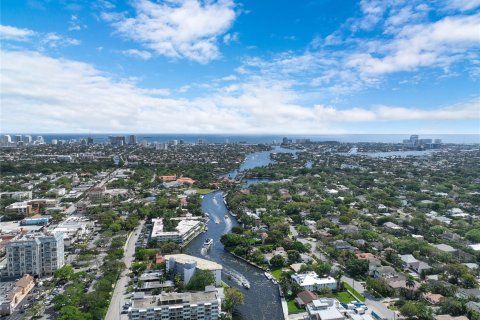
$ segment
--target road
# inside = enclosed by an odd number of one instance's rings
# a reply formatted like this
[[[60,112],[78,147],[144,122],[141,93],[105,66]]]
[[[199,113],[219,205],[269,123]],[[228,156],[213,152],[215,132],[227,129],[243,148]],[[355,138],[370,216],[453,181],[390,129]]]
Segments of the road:
[[[121,273],[114,290],[112,298],[106,315],[105,320],[116,320],[121,318],[121,314],[123,299],[123,293],[128,283],[128,279],[127,275],[134,259],[135,248],[135,244],[144,225],[145,221],[142,220],[139,225],[133,232],[130,237],[125,247],[123,261],[126,266],[125,270]]]
[[[347,283],[366,298],[365,303],[367,307],[385,319],[392,320],[399,318],[393,311],[389,309],[383,304],[381,300],[377,299],[369,294],[361,284],[361,283],[347,276],[342,276],[341,280]]]

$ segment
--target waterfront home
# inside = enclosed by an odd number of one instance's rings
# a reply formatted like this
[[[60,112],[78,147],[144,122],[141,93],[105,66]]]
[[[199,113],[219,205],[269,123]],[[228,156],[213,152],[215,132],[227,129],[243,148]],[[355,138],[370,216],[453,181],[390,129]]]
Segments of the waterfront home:
[[[337,281],[332,277],[320,278],[315,272],[311,271],[304,273],[296,273],[291,276],[294,281],[301,287],[306,290],[314,291],[318,291],[324,289],[328,289],[335,290],[337,287]]]
[[[295,299],[296,304],[300,307],[304,307],[306,305],[310,303],[314,300],[317,300],[318,298],[317,294],[316,294],[313,292],[306,290],[297,294],[297,296]]]
[[[313,301],[307,305],[306,309],[309,317],[309,319],[336,320],[342,320],[346,319],[344,315],[346,310],[340,303],[337,299],[331,298],[321,298]]]

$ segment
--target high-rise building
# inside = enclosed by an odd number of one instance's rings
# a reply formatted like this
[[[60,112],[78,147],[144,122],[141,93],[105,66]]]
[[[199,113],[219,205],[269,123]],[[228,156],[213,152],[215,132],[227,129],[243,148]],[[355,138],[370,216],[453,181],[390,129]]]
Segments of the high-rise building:
[[[39,235],[30,234],[22,235],[8,243],[6,247],[7,265],[7,276],[12,277],[21,276],[25,274],[30,274],[36,276],[46,276],[53,275],[54,271],[60,268],[64,265],[64,237],[63,233],[57,233],[52,235],[43,234]]]
[[[117,146],[122,146],[126,145],[126,140],[125,136],[111,136],[107,137],[109,138],[111,144]]]
[[[45,142],[43,137],[41,136],[37,136],[35,143],[36,144],[44,144]]]
[[[32,142],[32,136],[30,135],[25,135],[24,139],[24,143],[27,144],[31,144]]]
[[[419,136],[417,135],[411,135],[410,138],[410,142],[413,147],[419,146],[418,145]]]
[[[15,143],[18,143],[22,141],[22,135],[15,135]]]
[[[129,145],[136,145],[137,143],[137,139],[136,135],[130,135],[129,138]]]
[[[87,139],[87,144],[90,145],[94,144],[94,142],[93,138],[89,137]]]
[[[12,140],[10,135],[4,135],[3,142],[4,144],[8,144],[12,143]]]
[[[51,142],[52,145],[57,145],[58,144],[58,140],[56,139],[52,139]]]

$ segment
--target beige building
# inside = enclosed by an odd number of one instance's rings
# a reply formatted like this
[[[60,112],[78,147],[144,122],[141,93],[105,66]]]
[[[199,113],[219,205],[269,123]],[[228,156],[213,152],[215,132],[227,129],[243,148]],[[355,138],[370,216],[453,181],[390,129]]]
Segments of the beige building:
[[[5,315],[9,315],[13,312],[15,308],[26,296],[32,289],[35,285],[34,279],[31,275],[25,274],[22,278],[17,281],[10,292],[6,294],[6,296],[0,298],[0,315],[4,316]]]

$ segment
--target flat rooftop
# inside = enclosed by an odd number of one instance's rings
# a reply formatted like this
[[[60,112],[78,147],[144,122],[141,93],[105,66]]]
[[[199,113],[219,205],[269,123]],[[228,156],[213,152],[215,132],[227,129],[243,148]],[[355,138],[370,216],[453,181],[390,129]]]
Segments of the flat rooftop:
[[[205,270],[221,270],[223,266],[215,262],[200,258],[192,256],[185,254],[173,254],[171,255],[165,255],[165,259],[168,261],[170,258],[174,258],[177,263],[185,264],[186,263],[196,262],[197,266],[198,269]]]
[[[19,231],[22,229],[25,231],[37,231],[41,230],[44,226],[32,225],[20,225],[20,221],[7,221],[3,222],[0,222],[0,234],[11,233],[13,233]]]
[[[189,292],[181,293],[171,292],[169,293],[163,292],[159,295],[155,296],[146,296],[141,299],[134,299],[132,304],[132,308],[135,309],[153,308],[168,305],[181,305],[185,303],[207,303],[217,300],[217,295],[215,290],[211,292]]]
[[[176,231],[172,231],[168,232],[167,231],[163,231],[163,220],[164,219],[161,218],[157,219],[151,219],[154,224],[151,235],[152,237],[156,237],[166,235],[183,235],[187,233],[192,229],[196,227],[201,223],[200,220],[196,219],[189,219],[191,218],[179,220],[178,224],[176,228],[175,227]]]

